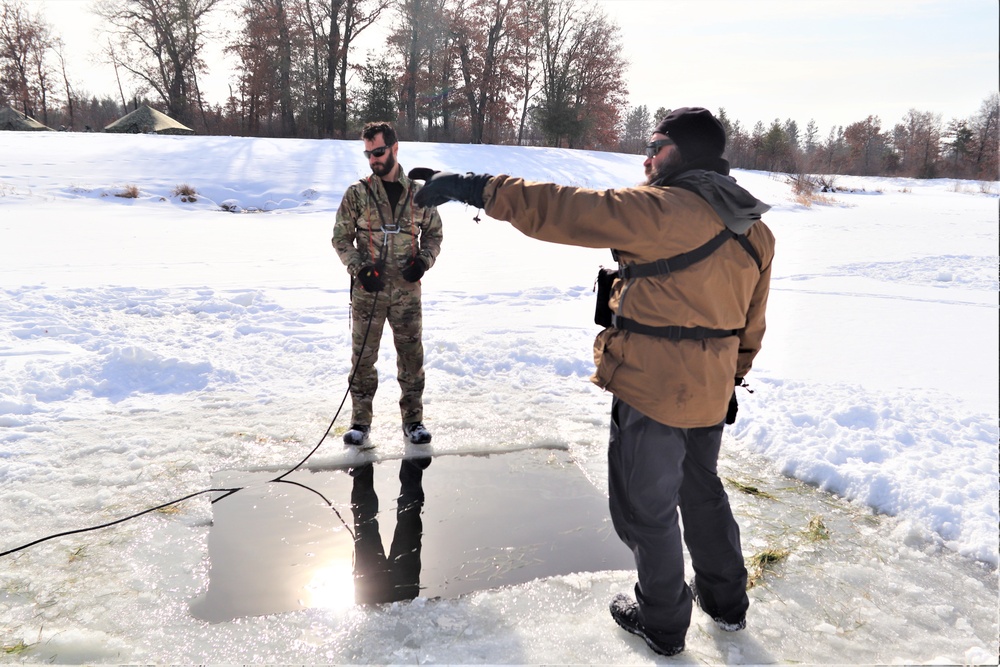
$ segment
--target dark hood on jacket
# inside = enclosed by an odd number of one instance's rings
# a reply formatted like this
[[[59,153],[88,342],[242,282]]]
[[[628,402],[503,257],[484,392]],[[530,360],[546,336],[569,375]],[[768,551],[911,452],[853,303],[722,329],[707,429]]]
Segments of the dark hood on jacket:
[[[745,189],[737,184],[736,180],[729,175],[729,163],[720,158],[704,165],[686,163],[679,168],[655,180],[650,185],[682,188],[701,196],[716,212],[729,230],[742,235],[772,207],[757,199]]]

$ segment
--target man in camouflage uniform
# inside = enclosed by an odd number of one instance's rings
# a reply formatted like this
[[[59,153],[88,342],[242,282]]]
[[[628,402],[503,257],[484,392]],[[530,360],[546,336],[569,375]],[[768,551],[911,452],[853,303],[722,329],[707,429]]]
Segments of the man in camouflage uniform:
[[[398,143],[394,128],[389,123],[369,123],[363,129],[362,138],[372,175],[350,186],[344,194],[334,226],[332,244],[352,278],[353,346],[352,364],[356,369],[351,387],[353,410],[351,429],[344,435],[345,445],[362,447],[370,445],[369,434],[373,415],[372,404],[378,385],[378,376],[375,368],[384,324],[388,319],[397,353],[397,376],[402,391],[399,402],[405,439],[412,444],[428,444],[432,437],[423,424],[422,395],[425,383],[422,338],[421,276],[433,265],[440,250],[443,235],[441,219],[435,207],[419,207],[412,202],[418,186],[408,178],[397,161]]]

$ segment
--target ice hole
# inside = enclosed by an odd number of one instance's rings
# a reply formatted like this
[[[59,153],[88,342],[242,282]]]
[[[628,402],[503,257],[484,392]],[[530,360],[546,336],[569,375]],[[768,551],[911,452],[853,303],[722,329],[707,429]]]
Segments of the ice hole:
[[[275,473],[220,472],[213,477],[215,488],[242,486],[248,487],[213,504],[214,521],[209,534],[210,571],[207,592],[190,604],[194,616],[211,622],[318,607],[340,607],[424,598],[453,598],[475,591],[519,584],[539,578],[565,574],[635,568],[631,553],[614,534],[605,496],[593,486],[564,450],[533,449],[499,454],[449,454],[360,461],[355,465],[315,471],[299,470],[274,483]]]

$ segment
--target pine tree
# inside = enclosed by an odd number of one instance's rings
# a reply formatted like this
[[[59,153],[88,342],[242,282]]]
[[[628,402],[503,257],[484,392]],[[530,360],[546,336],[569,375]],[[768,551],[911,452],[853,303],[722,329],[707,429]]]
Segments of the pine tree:
[[[395,69],[385,56],[378,59],[369,51],[364,68],[360,71],[361,87],[355,93],[355,118],[360,123],[382,121],[395,122],[398,114],[398,81],[395,73]]]

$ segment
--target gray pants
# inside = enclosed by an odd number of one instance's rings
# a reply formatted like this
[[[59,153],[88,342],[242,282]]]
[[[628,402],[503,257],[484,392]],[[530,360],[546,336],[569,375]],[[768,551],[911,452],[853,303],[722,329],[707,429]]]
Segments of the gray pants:
[[[648,417],[618,398],[613,398],[609,450],[609,489],[611,518],[619,537],[633,551],[639,580],[635,588],[641,624],[663,641],[682,644],[691,619],[692,597],[685,581],[681,532],[678,520],[678,508],[684,525],[683,540],[690,552],[701,607],[712,616],[734,623],[744,616],[749,604],[745,589],[747,580],[738,528],[716,468],[724,425],[686,429],[667,426]]]

